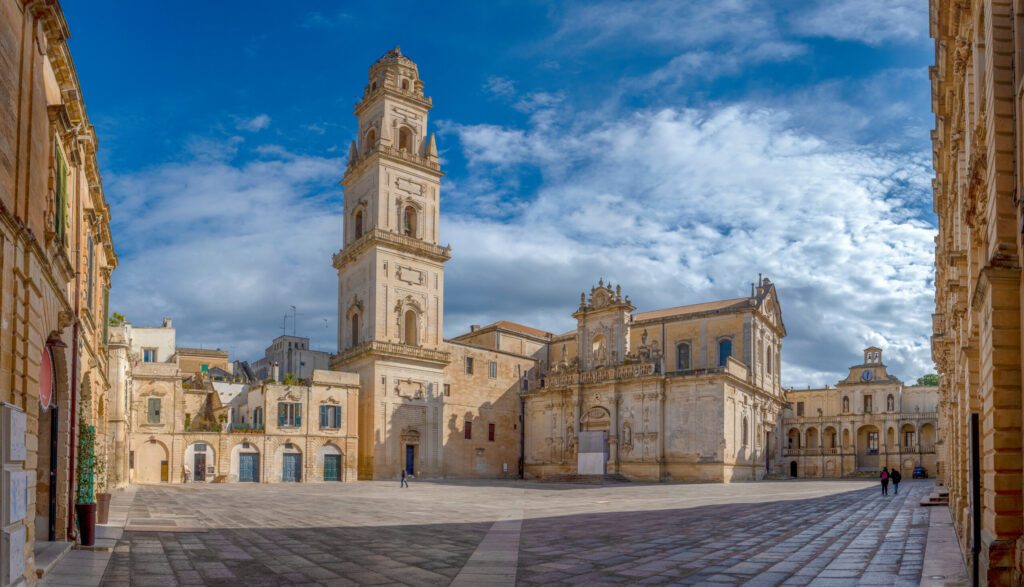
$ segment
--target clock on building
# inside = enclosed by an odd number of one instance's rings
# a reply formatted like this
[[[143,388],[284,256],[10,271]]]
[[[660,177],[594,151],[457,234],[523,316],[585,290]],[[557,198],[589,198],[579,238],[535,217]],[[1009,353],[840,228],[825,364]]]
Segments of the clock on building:
[[[867,381],[871,381],[873,377],[873,372],[868,370],[866,370],[862,372],[861,379],[866,382]]]

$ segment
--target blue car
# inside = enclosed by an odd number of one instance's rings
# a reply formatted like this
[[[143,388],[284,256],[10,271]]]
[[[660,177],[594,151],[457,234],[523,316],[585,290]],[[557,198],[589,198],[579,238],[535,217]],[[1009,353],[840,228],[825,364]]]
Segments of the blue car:
[[[925,469],[920,466],[916,466],[913,471],[912,478],[917,479],[923,479],[927,478],[927,474]]]

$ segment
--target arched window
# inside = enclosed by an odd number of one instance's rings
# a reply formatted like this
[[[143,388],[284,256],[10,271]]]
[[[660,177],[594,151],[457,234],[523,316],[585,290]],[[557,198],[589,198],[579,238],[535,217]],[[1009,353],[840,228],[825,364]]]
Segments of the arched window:
[[[399,129],[399,150],[412,151],[412,141],[413,143],[412,131],[407,127],[404,126]]]
[[[351,328],[351,346],[355,346],[359,344],[359,317],[358,313],[353,313],[350,318],[351,322],[350,326]]]
[[[363,234],[363,214],[361,210],[356,212],[354,219],[354,229],[355,239],[360,238]]]
[[[403,78],[401,86],[403,90],[408,90],[410,86],[408,80],[404,79]]]
[[[411,346],[418,346],[418,338],[417,317],[415,311],[410,309],[406,311],[404,318],[404,343]]]
[[[742,421],[742,445],[746,447],[749,443],[748,418],[744,417]]]
[[[727,363],[727,359],[731,356],[732,352],[732,343],[731,339],[724,339],[719,342],[719,366],[725,366]]]
[[[682,342],[677,345],[677,370],[682,371],[691,369],[691,348],[689,343]]]
[[[376,134],[375,129],[371,128],[366,134],[364,140],[364,153],[368,153],[374,149],[376,145]]]
[[[406,236],[415,237],[417,236],[417,216],[415,208],[412,206],[407,206],[403,212],[403,232]]]
[[[844,413],[849,412],[850,406],[849,397],[844,396],[842,402],[842,410]]]
[[[891,412],[894,411],[894,399],[893,395],[889,394],[887,398],[887,399],[886,405],[887,411]]]
[[[768,345],[766,353],[766,361],[767,373],[771,374],[773,370],[773,356],[772,345]]]

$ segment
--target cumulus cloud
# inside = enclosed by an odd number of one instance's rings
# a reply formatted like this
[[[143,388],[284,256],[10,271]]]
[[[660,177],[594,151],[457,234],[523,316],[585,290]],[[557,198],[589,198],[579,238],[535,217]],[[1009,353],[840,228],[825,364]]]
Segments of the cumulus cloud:
[[[928,29],[928,3],[920,0],[839,0],[819,3],[809,10],[794,10],[791,14],[791,21],[795,31],[803,35],[829,37],[841,40],[857,41],[872,45],[879,45],[887,42],[904,43],[918,41],[926,37]]]
[[[769,275],[778,285],[789,332],[785,355],[787,384],[832,384],[868,343],[883,346],[895,371],[908,378],[932,370],[928,354],[933,226],[919,212],[927,199],[930,174],[926,157],[853,146],[838,146],[808,132],[792,129],[791,116],[784,111],[745,105],[705,109],[662,109],[601,121],[577,115],[574,123],[518,129],[481,125],[453,127],[477,176],[509,177],[511,165],[542,176],[541,187],[509,218],[488,217],[488,199],[459,192],[473,187],[452,185],[458,199],[471,207],[446,221],[445,233],[454,246],[454,258],[448,267],[448,333],[455,334],[468,325],[507,317],[557,331],[573,327],[570,315],[580,292],[602,276],[619,281],[642,310],[745,295],[759,272]],[[556,157],[558,153],[573,153],[570,163]]]
[[[334,351],[334,339],[336,278],[329,257],[340,246],[341,194],[335,184],[343,168],[342,160],[290,155],[278,149],[264,150],[265,159],[237,165],[198,158],[125,175],[112,175],[106,179],[121,262],[114,275],[111,306],[136,324],[155,324],[164,316],[175,317],[180,345],[228,348],[236,358],[250,359],[262,356],[262,350],[279,331],[283,314],[294,304],[300,312],[297,333],[313,337],[313,344]]]
[[[270,125],[271,119],[269,115],[263,113],[251,118],[239,119],[236,124],[237,129],[251,132],[257,132],[266,128]]]

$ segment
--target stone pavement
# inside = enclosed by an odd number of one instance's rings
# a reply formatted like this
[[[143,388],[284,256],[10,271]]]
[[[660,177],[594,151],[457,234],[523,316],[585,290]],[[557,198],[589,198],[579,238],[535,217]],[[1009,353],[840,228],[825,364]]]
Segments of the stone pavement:
[[[125,531],[103,575],[102,585],[325,585],[392,584],[424,585],[641,583],[646,584],[849,585],[917,585],[922,579],[931,508],[917,506],[931,488],[931,481],[906,481],[899,496],[881,497],[873,481],[805,481],[801,480],[717,485],[623,484],[592,486],[514,482],[415,482],[406,490],[391,482],[363,482],[352,484],[142,486],[129,512],[130,528],[146,528],[144,521],[186,517],[195,521],[173,531]]]
[[[91,548],[76,547],[61,559],[51,571],[46,574],[40,584],[46,586],[93,587],[99,585],[102,580],[113,550],[117,543],[121,539],[130,507],[137,489],[135,486],[130,488],[112,493],[108,522],[104,525],[97,525],[95,545]]]

